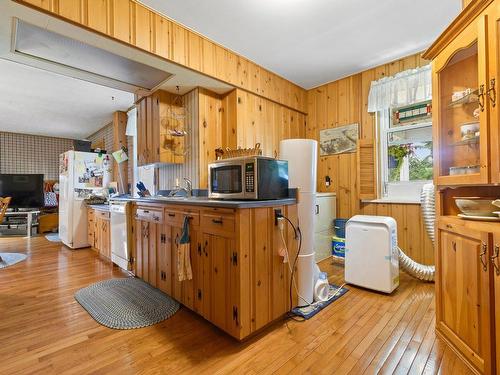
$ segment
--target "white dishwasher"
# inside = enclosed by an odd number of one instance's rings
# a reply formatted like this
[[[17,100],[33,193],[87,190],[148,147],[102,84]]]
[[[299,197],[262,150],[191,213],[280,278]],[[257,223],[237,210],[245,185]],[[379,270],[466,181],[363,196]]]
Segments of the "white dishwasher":
[[[128,270],[130,254],[129,234],[130,230],[129,225],[129,202],[111,201],[110,206],[111,241],[111,261],[124,270]]]

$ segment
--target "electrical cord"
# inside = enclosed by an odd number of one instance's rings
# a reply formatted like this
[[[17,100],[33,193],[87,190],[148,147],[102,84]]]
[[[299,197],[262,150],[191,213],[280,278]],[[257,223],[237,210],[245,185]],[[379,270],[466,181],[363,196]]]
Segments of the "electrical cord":
[[[286,220],[290,224],[294,231],[295,239],[299,241],[298,250],[294,259],[292,268],[290,266],[290,262],[289,252],[285,240],[283,233],[283,227],[280,228],[281,236],[282,241],[287,255],[291,277],[289,291],[289,296],[291,308],[286,316],[294,321],[303,322],[307,319],[303,318],[299,318],[292,313],[293,297],[292,289],[294,286],[298,297],[305,301],[305,298],[299,294],[297,286],[295,280],[295,274],[296,266],[301,249],[302,245],[302,234],[299,227],[294,225],[287,217],[281,214],[277,214],[278,221],[281,218]],[[330,298],[333,298],[338,295],[346,283],[341,284],[337,289]],[[313,306],[322,302],[323,301],[318,301],[311,303],[302,307]]]
[[[282,218],[286,220],[290,224],[294,231],[295,240],[299,240],[298,250],[295,256],[291,270],[291,276],[289,289],[290,309],[289,313],[290,313],[293,305],[293,289],[295,275],[295,271],[298,258],[301,250],[302,244],[302,234],[299,227],[294,225],[290,219],[285,216],[281,214],[277,214],[277,219]],[[298,296],[303,299],[300,295]]]
[[[283,225],[281,221],[281,218],[279,218],[279,223],[280,235],[285,252],[286,258],[286,262],[288,266],[291,275],[293,275],[293,268],[290,261],[290,256],[289,252],[284,235]],[[305,301],[305,298],[299,293],[295,278],[292,278],[291,281],[299,298],[300,298]]]

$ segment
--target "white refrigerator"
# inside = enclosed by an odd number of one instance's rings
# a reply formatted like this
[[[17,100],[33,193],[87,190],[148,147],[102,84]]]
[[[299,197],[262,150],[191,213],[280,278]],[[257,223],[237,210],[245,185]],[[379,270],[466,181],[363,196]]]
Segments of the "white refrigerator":
[[[88,230],[87,209],[83,200],[91,195],[96,195],[105,196],[105,188],[109,183],[110,175],[110,162],[109,155],[94,153],[72,151],[68,151],[60,155],[59,178],[59,235],[63,243],[67,246],[73,249],[88,247]]]

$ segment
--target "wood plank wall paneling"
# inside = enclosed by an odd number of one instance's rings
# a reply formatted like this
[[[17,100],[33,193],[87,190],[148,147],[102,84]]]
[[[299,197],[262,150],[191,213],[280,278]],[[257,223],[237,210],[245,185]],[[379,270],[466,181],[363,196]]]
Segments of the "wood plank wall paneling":
[[[215,159],[215,149],[223,146],[223,134],[226,130],[223,130],[222,110],[223,100],[221,96],[203,88],[199,88],[199,150],[200,188],[207,188],[208,180],[208,164]]]
[[[203,88],[199,88],[199,122],[200,136],[199,140],[200,154],[200,188],[206,188],[208,180],[208,163],[215,161],[215,148],[247,148],[254,147],[256,143],[260,143],[265,156],[274,156],[279,154],[279,143],[282,139],[293,138],[304,138],[306,133],[306,115],[240,89],[236,89],[225,96],[221,96]]]
[[[362,214],[385,215],[394,217],[398,223],[398,237],[400,246],[406,251],[408,255],[417,261],[429,264],[434,264],[432,244],[425,232],[420,216],[420,205],[383,204],[361,203],[360,198],[357,165],[358,153],[352,153],[318,158],[318,179],[317,188],[319,192],[335,192],[337,196],[337,217],[348,218],[356,214]],[[369,90],[371,82],[386,76],[391,76],[399,72],[429,63],[417,54],[314,88],[308,91],[308,113],[306,137],[319,140],[319,131],[323,129],[340,126],[352,123],[359,123],[360,138],[367,141],[376,140],[375,116],[367,112]],[[332,178],[332,183],[328,188],[325,184],[325,176]]]
[[[225,82],[229,84],[306,114],[307,108],[307,91],[245,58],[221,46],[138,3],[134,0],[13,0],[20,3],[48,13],[136,47]]]
[[[237,88],[236,92],[237,100],[236,119],[236,139],[238,147],[247,148],[254,147],[256,143],[260,143],[264,156],[268,156],[273,157],[279,155],[279,142],[284,139],[293,138],[304,138],[306,134],[306,120],[307,116],[301,113],[290,109]]]

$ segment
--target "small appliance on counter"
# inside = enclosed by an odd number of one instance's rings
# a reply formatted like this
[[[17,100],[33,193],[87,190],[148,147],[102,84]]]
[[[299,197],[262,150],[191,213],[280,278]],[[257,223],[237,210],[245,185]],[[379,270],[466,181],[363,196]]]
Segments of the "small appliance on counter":
[[[277,160],[273,158],[260,156],[247,156],[220,160],[213,163],[209,164],[209,198],[222,199],[245,200],[267,200],[288,198],[288,162],[283,160]]]

